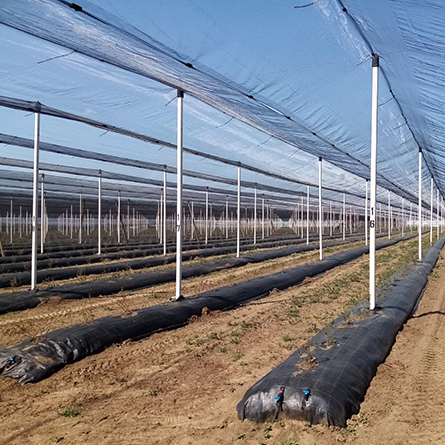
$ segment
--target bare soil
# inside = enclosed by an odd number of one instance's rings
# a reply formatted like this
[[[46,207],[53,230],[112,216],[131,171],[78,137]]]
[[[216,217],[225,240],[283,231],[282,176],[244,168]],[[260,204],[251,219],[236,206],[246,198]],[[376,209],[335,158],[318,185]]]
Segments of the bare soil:
[[[206,312],[180,329],[156,334],[143,341],[120,344],[66,367],[42,382],[22,386],[12,379],[0,379],[0,424],[2,428],[0,444],[191,444],[313,444],[354,443],[358,444],[441,443],[441,432],[445,431],[445,413],[443,405],[445,398],[445,363],[443,359],[445,331],[445,260],[441,257],[417,313],[400,334],[392,353],[381,367],[368,392],[360,414],[351,420],[347,429],[336,429],[284,419],[271,425],[256,424],[249,421],[239,422],[234,409],[246,390],[323,327],[367,294],[366,272],[368,258],[364,257],[283,292],[274,291],[266,298],[228,312]],[[401,253],[415,251],[416,243],[414,239],[378,252],[377,272],[382,281],[388,273],[407,263],[413,255]],[[40,307],[20,314],[8,314],[0,319],[3,323],[20,316],[23,325],[36,314],[40,316],[51,312],[51,302],[47,308]],[[2,343],[11,344],[17,335],[4,329],[2,323]],[[42,329],[58,325],[58,317],[54,316]],[[219,281],[211,279],[208,285],[212,287]],[[70,302],[78,305],[86,302]]]

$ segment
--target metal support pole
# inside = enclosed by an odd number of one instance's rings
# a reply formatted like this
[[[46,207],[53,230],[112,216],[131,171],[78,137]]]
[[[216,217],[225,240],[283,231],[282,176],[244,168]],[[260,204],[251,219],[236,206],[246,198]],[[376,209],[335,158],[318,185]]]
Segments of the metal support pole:
[[[323,241],[323,220],[322,199],[322,159],[323,158],[319,157],[319,253],[320,253],[319,257],[321,261],[323,259],[323,255],[322,251],[323,247],[322,245]]]
[[[254,237],[253,244],[256,244],[257,228],[257,185],[255,182],[254,199]]]
[[[183,99],[184,95],[183,91],[179,90],[177,92],[177,200],[176,223],[176,290],[175,299],[177,300],[182,297],[182,196],[183,174]]]
[[[12,245],[13,241],[13,201],[11,198],[10,203],[10,242]]]
[[[40,253],[42,254],[44,251],[44,229],[45,225],[44,218],[44,188],[44,174],[42,174],[41,177],[41,202],[40,223]]]
[[[436,208],[436,217],[437,235],[437,239],[439,239],[439,190],[437,187],[437,191]]]
[[[121,195],[119,190],[118,195],[118,200],[117,219],[117,241],[119,245],[121,241],[120,239],[121,235],[120,231],[121,219]]]
[[[229,221],[229,214],[228,199],[228,195],[226,195],[226,213],[225,217],[226,221],[226,239],[228,239]]]
[[[264,196],[263,194],[262,201],[262,239],[264,239],[265,233],[265,205]]]
[[[158,225],[159,243],[162,244],[163,244],[163,228],[162,224],[163,214],[163,190],[161,190],[161,196],[158,205]]]
[[[404,209],[404,198],[402,198],[402,221],[401,232],[402,238],[404,235],[405,220]]]
[[[373,53],[372,58],[372,104],[371,139],[371,156],[370,189],[370,220],[369,224],[370,230],[370,238],[369,243],[370,247],[369,252],[369,280],[370,302],[370,310],[375,310],[375,231],[376,209],[376,188],[377,166],[377,150],[378,128],[378,86],[379,64],[379,56]]]
[[[167,179],[166,166],[164,166],[164,178],[163,176],[164,184],[163,190],[164,196],[163,218],[163,251],[164,257],[167,253]],[[192,219],[192,223],[193,225],[193,221]]]
[[[304,237],[304,226],[303,222],[304,218],[304,200],[303,196],[301,196],[301,200],[300,215],[300,225],[301,239],[305,238]]]
[[[423,149],[419,148],[419,166],[418,189],[418,260],[422,262],[422,204],[422,150]]]
[[[345,240],[346,230],[346,209],[345,192],[343,195],[343,240]]]
[[[205,225],[205,243],[207,246],[208,242],[208,238],[209,224],[209,194],[208,187],[206,187],[206,200]]]
[[[191,234],[190,239],[193,240],[194,238],[194,207],[194,203],[192,200],[191,205],[191,216],[190,214],[191,222]]]
[[[365,244],[367,247],[368,243],[368,180],[366,180],[365,187]]]
[[[80,192],[79,197],[79,244],[83,243],[82,242],[82,204],[82,195]]]
[[[129,200],[127,200],[127,240],[129,240],[130,236],[130,209]]]
[[[391,239],[391,230],[392,222],[391,205],[391,193],[392,192],[388,191],[388,239]]]
[[[236,257],[239,258],[240,254],[240,229],[241,207],[240,209],[241,204],[241,200],[240,196],[241,192],[241,168],[239,164],[238,169],[238,185],[237,206],[237,250]]]
[[[101,256],[101,181],[102,173],[100,169],[99,171],[98,184],[98,250],[97,254]]]
[[[434,195],[433,182],[433,178],[431,178],[431,196],[430,215],[430,246],[432,246],[433,236],[433,199]]]
[[[39,157],[39,148],[40,126],[40,103],[36,103],[35,123],[34,146],[34,155],[33,178],[33,202],[32,225],[32,241],[31,274],[31,290],[35,290],[37,282],[37,230],[38,208],[38,191]]]
[[[333,218],[332,205],[332,201],[330,201],[330,234],[331,238],[333,234]]]
[[[308,246],[309,242],[309,219],[310,201],[310,188],[311,187],[307,186],[307,195],[306,222],[306,243]]]
[[[73,206],[71,205],[70,211],[71,209],[70,222],[70,239],[74,238],[73,237]]]

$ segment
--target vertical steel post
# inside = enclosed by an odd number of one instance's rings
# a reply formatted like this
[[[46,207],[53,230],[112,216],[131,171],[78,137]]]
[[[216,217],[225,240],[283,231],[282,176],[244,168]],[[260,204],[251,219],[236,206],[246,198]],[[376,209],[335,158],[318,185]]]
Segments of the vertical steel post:
[[[226,195],[226,213],[225,217],[226,221],[226,239],[228,239],[229,223],[229,214],[228,199],[228,195]]]
[[[82,195],[80,192],[79,197],[79,244],[83,243],[82,242],[82,210],[83,212],[82,205]]]
[[[264,239],[265,235],[265,208],[264,195],[263,193],[262,202],[262,239]]]
[[[365,187],[365,244],[367,247],[368,243],[368,180],[366,180]]]
[[[183,91],[179,90],[177,92],[177,196],[176,225],[176,292],[175,299],[177,300],[182,297],[182,196],[183,174],[183,99],[184,95]]]
[[[332,201],[330,201],[330,234],[331,238],[333,234],[333,223],[332,206]]]
[[[129,240],[130,236],[130,209],[129,200],[127,200],[127,240]]]
[[[40,122],[40,103],[36,101],[35,110],[35,122],[34,145],[34,154],[33,177],[33,202],[32,225],[32,241],[31,274],[31,290],[35,290],[37,282],[37,231],[38,209],[38,196],[39,152]]]
[[[376,190],[377,168],[378,116],[378,86],[379,64],[379,56],[373,53],[372,58],[372,89],[371,134],[371,161],[370,184],[370,219],[369,228],[370,226],[369,273],[370,310],[375,310],[375,231],[376,209]]]
[[[437,187],[437,191],[436,208],[436,217],[437,235],[437,239],[439,239],[439,190]]]
[[[164,166],[163,183],[164,181],[163,188],[163,194],[164,200],[163,198],[164,203],[163,212],[163,243],[164,243],[163,247],[163,251],[164,257],[167,253],[167,179],[166,166]],[[193,221],[192,219],[192,223],[193,225]],[[192,205],[193,207],[193,202]]]
[[[431,195],[430,214],[430,246],[432,246],[433,236],[433,200],[434,194],[433,183],[433,179],[431,176]]]
[[[309,242],[309,219],[310,201],[310,188],[311,187],[307,186],[307,200],[306,219],[306,243],[308,246]]]
[[[10,204],[10,242],[12,245],[13,241],[13,201],[11,197]]]
[[[192,200],[191,205],[191,237],[190,237],[192,241],[194,238],[194,203]]]
[[[121,194],[119,190],[118,195],[118,200],[117,219],[117,241],[119,245],[121,241],[120,237],[121,237],[120,229],[121,227]]]
[[[254,198],[254,239],[253,243],[256,244],[257,234],[257,183],[255,183]]]
[[[301,197],[301,202],[300,219],[300,227],[301,239],[305,238],[304,237],[304,222],[303,224],[304,218],[304,199],[302,195]]]
[[[391,231],[392,222],[391,203],[391,193],[388,189],[388,239],[391,239]]]
[[[404,235],[405,220],[404,209],[404,198],[402,198],[402,219],[401,232],[402,238]]]
[[[345,240],[346,232],[346,206],[345,193],[343,193],[343,229],[343,240]]]
[[[159,223],[158,227],[159,237],[159,243],[162,244],[163,244],[163,226],[162,222],[163,218],[163,188],[161,191],[161,196],[159,202],[160,203],[158,211],[158,217]]]
[[[44,188],[44,174],[42,174],[41,177],[41,197],[40,228],[40,253],[42,254],[44,251],[44,229],[45,225],[44,218]]]
[[[319,157],[319,253],[319,257],[321,261],[323,259],[323,255],[322,251],[323,247],[322,245],[323,241],[323,219],[322,198],[322,159],[323,158]]]
[[[101,170],[99,170],[98,183],[98,225],[97,223],[98,231],[98,250],[97,254],[101,256],[101,180],[102,174]]]
[[[240,254],[240,226],[241,210],[240,205],[241,207],[241,200],[240,196],[241,190],[241,167],[242,166],[238,165],[238,185],[237,206],[237,250],[236,257],[239,258]]]
[[[418,188],[418,260],[422,262],[422,150],[419,146],[419,165]]]
[[[206,198],[205,203],[206,201],[205,222],[205,243],[206,245],[208,244],[208,240],[209,222],[209,194],[208,187],[206,187]]]

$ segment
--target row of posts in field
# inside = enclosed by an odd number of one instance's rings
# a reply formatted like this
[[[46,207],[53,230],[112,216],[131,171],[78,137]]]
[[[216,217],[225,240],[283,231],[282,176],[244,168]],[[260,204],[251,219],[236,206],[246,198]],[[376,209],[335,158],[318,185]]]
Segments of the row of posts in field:
[[[262,239],[269,236],[285,225],[290,227],[301,239],[306,235],[308,223],[310,232],[319,233],[319,210],[310,211],[308,220],[306,206],[303,200],[295,208],[288,223],[283,221],[276,215],[270,205],[266,204],[264,211],[258,210],[256,223],[253,209],[244,208],[244,217],[240,218],[241,233],[245,237],[252,236],[254,232]],[[236,211],[231,210],[227,207],[221,211],[215,210],[213,204],[209,203],[207,207],[195,212],[193,202],[183,209],[184,221],[184,237],[191,240],[198,239],[206,242],[212,238],[231,238],[236,233],[237,227]],[[122,223],[118,224],[119,214],[110,209],[102,218],[102,230],[110,237],[116,237],[118,244],[125,238],[130,240],[154,225],[159,243],[163,243],[163,212],[162,201],[158,204],[158,209],[155,218],[150,219],[127,205],[127,213],[119,215]],[[45,200],[43,205],[44,215],[42,229],[42,243],[46,243],[46,237],[50,225],[69,239],[77,238],[81,243],[83,235],[84,240],[97,231],[97,212],[94,216],[87,207],[83,216],[74,213],[72,205],[55,219],[48,219]],[[331,236],[337,233],[355,233],[363,231],[365,223],[356,208],[350,205],[334,210],[330,201],[328,210],[323,210],[322,232]],[[400,231],[407,228],[412,232],[417,216],[412,209],[412,205],[402,214],[399,208],[395,212],[391,207],[384,209],[381,204],[377,207],[376,224],[377,233],[381,234],[395,230]],[[0,219],[0,233],[6,234],[6,242],[11,242],[15,239],[29,236],[31,232],[31,215],[20,206],[17,214],[13,213],[13,200],[11,200],[11,208]],[[174,233],[176,228],[175,214],[167,217],[166,228],[169,234]],[[433,223],[438,228],[443,218],[442,206]],[[424,214],[424,225],[428,224],[428,216]]]

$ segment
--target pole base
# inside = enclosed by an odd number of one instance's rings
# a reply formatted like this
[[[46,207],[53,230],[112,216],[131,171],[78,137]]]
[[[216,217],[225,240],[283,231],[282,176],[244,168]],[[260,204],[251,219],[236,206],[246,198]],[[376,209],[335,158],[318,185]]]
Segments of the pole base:
[[[185,299],[182,295],[178,297],[174,296],[176,297],[172,297],[168,300],[171,302],[173,302],[185,300]]]

